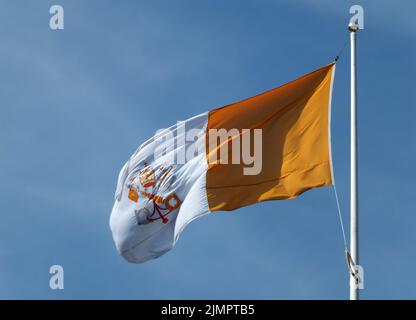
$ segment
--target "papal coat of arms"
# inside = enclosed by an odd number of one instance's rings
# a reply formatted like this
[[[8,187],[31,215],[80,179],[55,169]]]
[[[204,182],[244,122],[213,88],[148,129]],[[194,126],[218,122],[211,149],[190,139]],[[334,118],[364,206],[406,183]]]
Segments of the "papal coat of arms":
[[[134,210],[138,225],[146,224],[160,220],[165,224],[169,222],[169,218],[167,216],[181,205],[181,201],[175,192],[170,192],[170,187],[175,179],[172,165],[166,167],[162,166],[154,168],[144,163],[143,168],[132,178],[128,184],[129,191],[128,198],[132,201],[138,203],[138,208]]]

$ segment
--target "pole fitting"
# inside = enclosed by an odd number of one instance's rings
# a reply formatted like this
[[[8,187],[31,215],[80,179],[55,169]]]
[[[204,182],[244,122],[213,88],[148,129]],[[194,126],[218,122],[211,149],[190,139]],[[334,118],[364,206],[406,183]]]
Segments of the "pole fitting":
[[[355,22],[350,22],[348,26],[348,30],[351,32],[357,32],[359,29],[359,25]]]

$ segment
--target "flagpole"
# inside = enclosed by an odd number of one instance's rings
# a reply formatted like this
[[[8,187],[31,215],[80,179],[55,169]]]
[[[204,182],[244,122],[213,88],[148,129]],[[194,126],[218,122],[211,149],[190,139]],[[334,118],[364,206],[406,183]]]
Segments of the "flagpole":
[[[357,114],[356,81],[356,34],[359,28],[358,24],[350,23],[348,28],[350,32],[351,56],[351,95],[350,144],[350,222],[350,253],[354,265],[359,265],[358,224],[358,191],[357,193],[358,186],[357,175],[358,171],[357,158]],[[355,278],[350,274],[350,300],[359,300],[359,294]]]

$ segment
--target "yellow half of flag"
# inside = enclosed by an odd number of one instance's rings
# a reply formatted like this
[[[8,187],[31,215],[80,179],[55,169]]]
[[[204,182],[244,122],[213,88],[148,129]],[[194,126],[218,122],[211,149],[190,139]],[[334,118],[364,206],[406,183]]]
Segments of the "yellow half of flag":
[[[262,201],[277,199],[288,199],[293,198],[312,188],[331,185],[333,183],[330,146],[330,104],[333,76],[336,64],[330,64],[298,79],[276,88],[245,100],[210,111],[208,115],[207,138],[209,129],[237,129],[241,132],[245,129],[262,129],[262,169],[260,173],[255,175],[244,175],[243,164],[227,164],[211,163],[208,159],[208,170],[206,176],[206,188],[209,207],[211,211],[224,210],[231,210]],[[207,141],[207,160],[212,152],[217,153],[218,150],[211,150]],[[233,137],[227,140],[231,151]]]

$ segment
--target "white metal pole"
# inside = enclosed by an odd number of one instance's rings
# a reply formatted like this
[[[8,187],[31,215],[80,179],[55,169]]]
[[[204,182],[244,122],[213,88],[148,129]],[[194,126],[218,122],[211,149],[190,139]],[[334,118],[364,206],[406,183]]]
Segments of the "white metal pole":
[[[351,112],[350,145],[350,252],[354,265],[359,265],[359,247],[358,243],[359,238],[358,227],[358,184],[357,175],[358,171],[357,158],[357,115],[356,82],[356,33],[358,30],[358,24],[349,24],[351,51]],[[359,292],[353,276],[351,274],[350,279],[350,300],[359,300]]]

